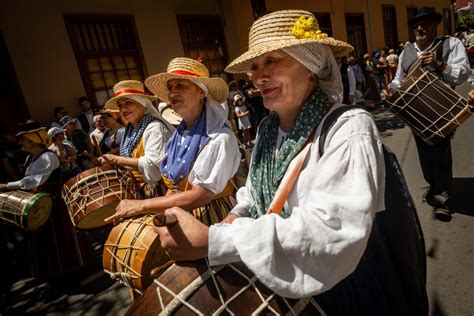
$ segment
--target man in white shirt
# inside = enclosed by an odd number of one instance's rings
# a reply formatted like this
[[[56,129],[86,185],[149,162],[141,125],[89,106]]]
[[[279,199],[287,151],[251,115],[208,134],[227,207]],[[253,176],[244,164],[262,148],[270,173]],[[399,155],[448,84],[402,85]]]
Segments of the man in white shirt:
[[[442,80],[452,86],[461,84],[469,78],[471,71],[464,47],[460,40],[454,37],[445,38],[439,49],[433,53],[431,49],[439,41],[436,37],[436,29],[443,17],[432,8],[424,7],[418,10],[414,18],[408,21],[409,27],[415,32],[416,42],[411,44],[404,49],[399,58],[399,62],[395,78],[388,86],[389,90],[385,92],[386,96],[392,95],[394,89],[399,89],[406,76],[417,64],[417,60],[421,61],[424,68],[435,74]],[[424,177],[430,186],[422,197],[433,207],[436,218],[443,221],[451,221],[451,215],[448,206],[448,201],[452,188],[452,167],[451,144],[451,135],[433,145],[429,145],[420,138],[414,134],[417,146],[420,163]]]

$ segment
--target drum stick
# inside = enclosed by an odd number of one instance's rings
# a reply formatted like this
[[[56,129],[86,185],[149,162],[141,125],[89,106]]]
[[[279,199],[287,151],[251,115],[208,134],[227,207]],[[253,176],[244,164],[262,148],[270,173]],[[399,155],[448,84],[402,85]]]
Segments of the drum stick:
[[[103,155],[100,149],[100,147],[97,140],[95,136],[93,134],[92,139],[93,143],[95,148],[96,149],[99,156],[102,156]]]
[[[155,226],[160,227],[166,226],[170,227],[176,224],[177,223],[177,219],[174,215],[166,214],[157,214],[153,216],[153,222]]]

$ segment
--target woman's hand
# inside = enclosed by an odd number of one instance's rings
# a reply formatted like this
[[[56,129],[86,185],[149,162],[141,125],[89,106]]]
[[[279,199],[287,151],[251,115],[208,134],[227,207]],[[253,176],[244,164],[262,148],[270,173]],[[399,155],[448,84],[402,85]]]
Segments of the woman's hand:
[[[237,218],[239,217],[236,214],[230,213],[221,221],[221,224],[228,223],[226,224],[230,224]]]
[[[124,218],[131,217],[145,213],[143,205],[143,200],[130,200],[124,199],[126,200],[123,200],[117,205],[115,214],[109,217],[104,220],[106,222],[110,222],[119,220]]]
[[[203,258],[208,256],[208,240],[209,228],[195,218],[188,212],[178,207],[173,207],[165,211],[165,214],[172,215],[177,218],[177,222],[174,226],[154,227],[155,232],[159,235],[162,247],[170,258],[177,261],[195,260]]]
[[[98,158],[99,163],[103,165],[117,165],[118,163],[118,156],[111,154],[104,154],[104,155]]]

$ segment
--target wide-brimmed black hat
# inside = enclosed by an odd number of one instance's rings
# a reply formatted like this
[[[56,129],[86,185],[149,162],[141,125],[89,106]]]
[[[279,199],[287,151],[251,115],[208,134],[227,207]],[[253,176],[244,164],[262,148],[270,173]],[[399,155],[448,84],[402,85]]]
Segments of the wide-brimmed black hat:
[[[430,7],[422,7],[417,10],[415,16],[411,19],[408,22],[409,27],[411,28],[415,26],[417,22],[418,22],[425,19],[432,18],[437,23],[441,22],[442,18],[442,15],[436,12],[434,8]]]

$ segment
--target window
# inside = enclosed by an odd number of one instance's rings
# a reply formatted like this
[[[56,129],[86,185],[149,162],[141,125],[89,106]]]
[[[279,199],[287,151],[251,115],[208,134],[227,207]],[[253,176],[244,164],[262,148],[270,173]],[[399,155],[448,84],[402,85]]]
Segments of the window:
[[[346,14],[345,17],[346,23],[346,27],[348,42],[350,44],[354,47],[353,56],[358,58],[367,52],[364,16],[363,14]]]
[[[383,5],[382,7],[383,19],[384,29],[385,41],[385,45],[390,48],[396,48],[398,41],[398,36],[396,16],[396,10],[394,6],[389,6]]]
[[[108,15],[65,15],[65,20],[70,38],[79,67],[88,98],[94,106],[102,106],[107,100],[113,96],[113,85],[119,81],[130,79],[144,81],[144,73],[141,49],[137,38],[133,16],[127,15],[112,16]]]
[[[227,81],[228,75],[223,71],[228,61],[228,55],[225,38],[223,31],[222,22],[218,16],[206,16],[184,15],[178,15],[177,18],[184,50],[185,56],[194,59],[201,57],[204,63],[209,70],[211,77],[221,77]]]
[[[413,6],[407,6],[407,22],[416,16],[417,7]],[[411,42],[415,42],[415,35],[413,31],[414,30],[408,29],[409,41]]]
[[[444,31],[444,35],[448,35],[452,34],[451,15],[451,10],[449,9],[443,9],[443,21]]]
[[[332,32],[331,17],[330,13],[319,13],[313,12],[317,20],[321,31],[328,34],[328,36],[332,37]]]

